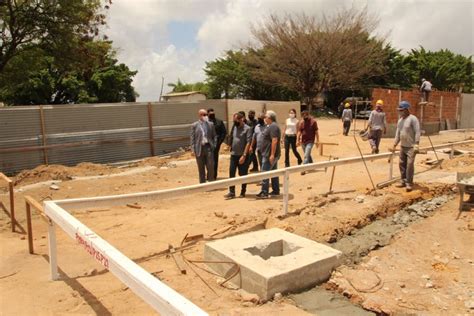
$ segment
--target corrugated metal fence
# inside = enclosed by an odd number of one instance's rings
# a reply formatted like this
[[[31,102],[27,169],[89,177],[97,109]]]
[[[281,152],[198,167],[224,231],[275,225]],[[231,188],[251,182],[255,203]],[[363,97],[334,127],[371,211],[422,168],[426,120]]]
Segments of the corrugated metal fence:
[[[74,165],[81,162],[105,163],[130,160],[167,153],[189,145],[189,132],[190,124],[197,119],[197,111],[201,108],[214,107],[217,117],[223,118],[227,117],[225,100],[208,100],[197,103],[130,103],[34,106],[0,108],[0,171],[11,174],[46,163],[53,164]]]

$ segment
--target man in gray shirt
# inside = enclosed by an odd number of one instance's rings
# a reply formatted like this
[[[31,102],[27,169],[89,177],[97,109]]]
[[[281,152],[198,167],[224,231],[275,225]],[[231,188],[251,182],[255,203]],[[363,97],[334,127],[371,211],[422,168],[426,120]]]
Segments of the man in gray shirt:
[[[429,100],[429,95],[432,89],[432,85],[431,82],[423,78],[422,81],[422,83],[420,87],[420,91],[422,94],[422,101],[424,102],[428,102]]]
[[[276,113],[273,111],[267,111],[265,118],[265,122],[267,126],[263,132],[262,147],[262,170],[263,172],[277,169],[278,160],[281,154],[281,148],[280,144],[281,138],[281,132],[280,128],[276,122]],[[261,192],[257,194],[257,198],[266,198],[270,195],[273,196],[277,196],[280,194],[279,187],[279,177],[274,177],[271,179],[272,191],[273,192],[269,193],[269,179],[263,180]]]
[[[379,154],[379,147],[382,135],[386,133],[386,127],[387,125],[386,120],[386,116],[382,109],[383,105],[383,100],[378,100],[376,103],[376,108],[371,113],[369,117],[368,124],[369,129],[370,127],[369,139],[372,149],[372,154]]]
[[[248,156],[250,147],[252,140],[252,132],[251,127],[244,123],[244,116],[240,113],[234,113],[234,126],[231,130],[231,136],[230,134],[231,144],[230,142],[231,151],[229,171],[229,177],[234,179],[237,169],[240,176],[247,175],[248,173],[249,161]],[[228,193],[224,197],[230,199],[235,198],[235,186],[231,186]],[[242,184],[240,197],[245,197],[247,184]]]
[[[343,123],[343,135],[348,136],[348,134],[350,130],[351,123],[353,118],[351,107],[349,103],[348,102],[345,104],[345,108],[342,113],[341,119]]]
[[[400,102],[398,110],[401,116],[398,122],[397,127],[394,145],[391,151],[394,151],[396,146],[400,143],[401,146],[399,160],[399,165],[401,176],[401,183],[396,187],[406,187],[406,191],[409,192],[413,190],[414,165],[415,157],[419,150],[420,132],[420,125],[417,117],[409,113],[410,104],[406,101]]]

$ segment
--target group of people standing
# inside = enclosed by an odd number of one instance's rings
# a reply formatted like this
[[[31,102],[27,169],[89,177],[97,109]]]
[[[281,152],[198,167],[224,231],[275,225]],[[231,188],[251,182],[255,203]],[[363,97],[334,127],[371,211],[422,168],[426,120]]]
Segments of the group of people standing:
[[[278,162],[281,156],[282,132],[277,122],[277,117],[275,111],[268,111],[260,114],[255,119],[255,111],[248,111],[248,120],[243,111],[233,114],[233,123],[228,136],[225,126],[222,121],[216,118],[213,109],[203,110],[198,111],[199,120],[193,123],[191,129],[191,151],[196,158],[199,174],[199,182],[213,181],[217,178],[219,155],[221,144],[225,141],[230,148],[229,178],[234,178],[238,172],[239,176],[247,175],[252,164],[251,172],[274,170],[278,168]],[[308,111],[303,111],[301,121],[296,118],[296,110],[291,109],[285,122],[284,133],[285,167],[290,167],[290,149],[297,159],[298,164],[305,163],[313,163],[311,153],[313,146],[319,142],[318,124]],[[261,191],[257,194],[257,198],[267,198],[271,196],[278,196],[280,193],[278,176],[271,179],[271,192],[269,179],[263,180],[261,184]],[[235,186],[231,186],[225,197],[231,199],[236,197]],[[242,184],[239,197],[245,197],[247,184]],[[303,159],[296,148],[301,145],[304,153]]]
[[[247,176],[251,164],[253,164],[252,172],[260,171],[264,172],[277,169],[281,154],[282,132],[277,122],[277,114],[273,111],[267,111],[255,117],[255,111],[249,111],[247,120],[243,111],[233,114],[233,124],[228,135],[224,123],[215,117],[214,109],[202,110],[198,112],[199,120],[193,123],[191,129],[191,151],[196,158],[199,174],[199,182],[214,181],[217,177],[220,146],[225,142],[230,148],[229,178],[234,178],[238,172],[239,176]],[[291,109],[284,125],[283,141],[285,152],[285,167],[290,167],[290,150],[296,158],[298,165],[313,163],[312,154],[312,148],[319,145],[319,130],[317,122],[308,111],[302,111],[300,120],[296,119],[297,110]],[[397,126],[395,141],[392,150],[401,143],[400,157],[401,187],[406,187],[407,191],[411,191],[413,187],[414,161],[420,138],[420,126],[417,118],[409,112],[410,104],[403,100],[398,107],[400,116]],[[371,113],[368,121],[369,139],[372,149],[372,154],[378,154],[381,139],[387,130],[386,114],[383,110],[383,100],[378,100],[374,109]],[[280,195],[279,180],[277,176],[271,179],[271,192],[269,179],[262,180],[261,191],[257,194],[257,198],[266,198]],[[352,118],[352,112],[349,104],[346,104],[342,117],[344,135],[348,135]],[[230,186],[225,198],[232,199],[236,197],[235,186]],[[247,185],[242,183],[239,197],[245,197]],[[304,154],[302,158],[297,149],[300,145]]]

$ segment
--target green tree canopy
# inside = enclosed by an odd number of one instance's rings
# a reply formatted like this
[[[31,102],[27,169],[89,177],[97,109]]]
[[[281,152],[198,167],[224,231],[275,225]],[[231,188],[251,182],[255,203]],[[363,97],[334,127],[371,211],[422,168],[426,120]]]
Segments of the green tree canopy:
[[[0,99],[8,104],[45,104],[134,101],[137,95],[132,86],[132,78],[136,73],[123,64],[118,64],[110,41],[99,37],[99,28],[106,23],[103,11],[111,4],[111,0],[50,0],[46,1],[32,0],[0,0],[0,27],[1,31],[0,52]]]

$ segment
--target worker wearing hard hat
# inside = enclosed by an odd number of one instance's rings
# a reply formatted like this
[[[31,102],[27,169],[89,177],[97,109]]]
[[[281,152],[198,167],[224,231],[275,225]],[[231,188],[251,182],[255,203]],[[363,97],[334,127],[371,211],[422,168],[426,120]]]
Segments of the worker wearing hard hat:
[[[400,143],[401,147],[399,157],[399,165],[401,176],[401,183],[396,187],[406,187],[406,191],[408,192],[412,191],[413,187],[414,167],[415,157],[419,150],[419,144],[421,131],[420,130],[420,124],[416,116],[415,116],[409,112],[410,104],[406,101],[401,101],[398,108],[400,114],[400,118],[398,122],[394,144],[391,150],[394,151],[396,146]]]
[[[379,154],[379,147],[382,135],[386,133],[386,127],[387,125],[385,112],[383,110],[383,100],[377,100],[374,110],[370,114],[368,122],[368,128],[370,129],[369,136],[369,141],[372,148],[372,154]]]
[[[347,102],[344,107],[346,107],[345,108],[342,113],[341,119],[343,123],[343,135],[347,136],[349,132],[351,124],[351,122],[353,118],[351,107],[349,103]]]

